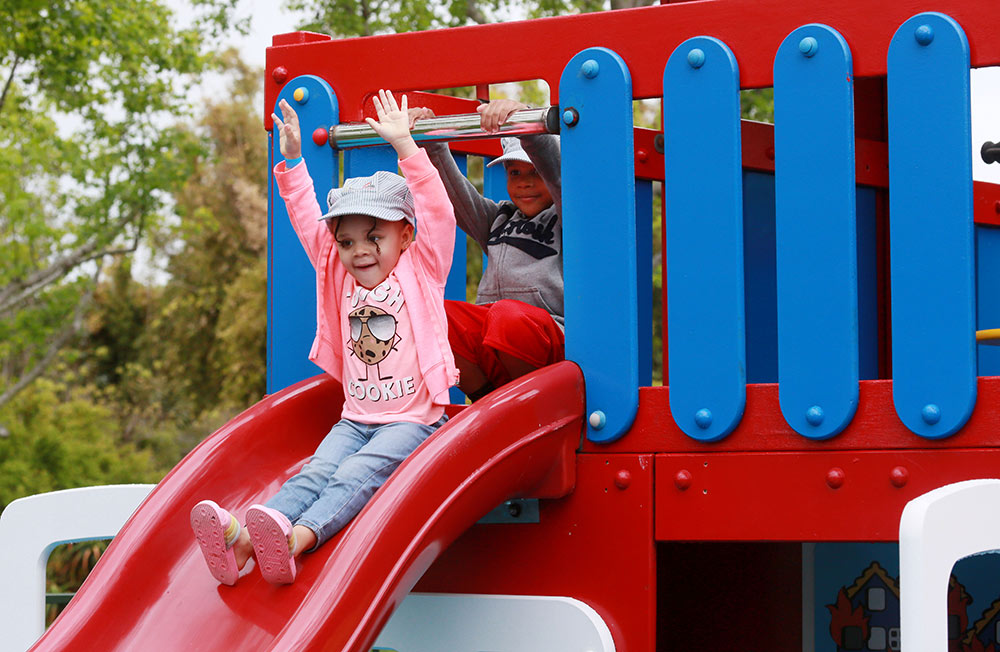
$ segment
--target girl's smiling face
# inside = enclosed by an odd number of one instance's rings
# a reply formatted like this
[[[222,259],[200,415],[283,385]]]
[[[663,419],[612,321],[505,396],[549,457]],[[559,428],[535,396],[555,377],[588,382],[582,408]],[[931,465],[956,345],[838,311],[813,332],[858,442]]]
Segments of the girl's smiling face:
[[[365,215],[346,215],[338,218],[327,220],[327,226],[336,240],[340,260],[350,274],[366,289],[372,289],[386,279],[397,263],[403,251],[413,243],[414,227],[406,220],[388,221]]]

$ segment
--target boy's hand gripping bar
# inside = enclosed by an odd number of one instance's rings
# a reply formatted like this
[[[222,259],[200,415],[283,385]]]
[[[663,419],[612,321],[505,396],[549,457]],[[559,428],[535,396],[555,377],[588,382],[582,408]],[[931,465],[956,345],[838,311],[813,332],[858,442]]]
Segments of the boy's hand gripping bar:
[[[498,133],[487,133],[481,127],[481,118],[479,113],[449,115],[417,120],[411,130],[411,135],[416,142],[429,142],[492,138],[544,133],[559,134],[559,106],[526,109],[515,111],[501,127]],[[387,144],[365,123],[346,123],[333,126],[330,130],[330,146],[336,149],[350,149]]]

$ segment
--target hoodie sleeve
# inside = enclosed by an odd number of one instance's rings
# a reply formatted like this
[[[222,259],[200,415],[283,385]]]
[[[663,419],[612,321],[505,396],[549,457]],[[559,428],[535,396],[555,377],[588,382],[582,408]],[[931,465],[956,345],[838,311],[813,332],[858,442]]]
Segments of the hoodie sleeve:
[[[312,265],[316,267],[322,244],[330,235],[325,223],[318,221],[323,214],[317,199],[313,183],[304,160],[290,169],[286,169],[284,160],[280,162],[273,168],[280,196],[284,200],[292,225],[302,244]]]
[[[420,146],[427,152],[430,161],[440,174],[448,196],[453,206],[458,226],[475,240],[485,252],[486,251],[490,228],[498,213],[498,204],[482,196],[476,188],[460,171],[448,146],[442,143],[428,143]]]
[[[419,148],[418,152],[399,162],[400,168],[403,172],[414,199],[417,227],[417,238],[413,245],[415,255],[441,285],[445,284],[452,261],[455,239],[456,220],[455,213],[444,184],[436,168],[431,164],[427,152]]]

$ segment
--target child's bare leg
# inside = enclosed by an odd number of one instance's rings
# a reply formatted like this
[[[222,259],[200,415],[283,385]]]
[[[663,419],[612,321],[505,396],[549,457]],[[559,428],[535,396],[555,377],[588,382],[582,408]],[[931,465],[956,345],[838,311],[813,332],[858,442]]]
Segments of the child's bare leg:
[[[307,527],[300,525],[293,526],[293,534],[295,537],[295,546],[292,552],[293,557],[296,557],[306,550],[312,549],[316,544],[317,538],[314,532]]]
[[[515,379],[520,377],[539,368],[508,353],[498,350],[497,355],[499,360],[508,373],[511,379]]]
[[[460,376],[459,388],[468,396],[473,400],[478,399],[493,389],[488,379],[480,368],[474,363],[461,356],[455,355],[456,366],[459,370]]]
[[[247,562],[253,554],[253,547],[246,527],[242,527],[238,539],[233,545],[233,550],[238,568],[242,570]]]

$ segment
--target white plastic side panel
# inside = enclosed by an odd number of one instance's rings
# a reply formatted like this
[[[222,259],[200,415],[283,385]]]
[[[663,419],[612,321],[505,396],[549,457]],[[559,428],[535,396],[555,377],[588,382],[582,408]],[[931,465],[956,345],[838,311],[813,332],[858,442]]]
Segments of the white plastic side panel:
[[[376,640],[376,646],[404,652],[480,652],[614,652],[616,648],[609,629],[597,612],[581,601],[566,597],[490,595],[428,594],[409,594]]]
[[[4,649],[15,651],[26,650],[44,631],[46,564],[52,548],[67,542],[113,538],[155,485],[139,484],[86,487],[54,492],[21,498],[10,503],[0,515],[0,629],[3,633]]]

